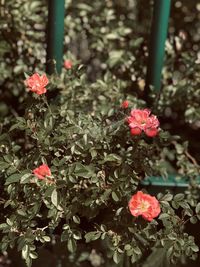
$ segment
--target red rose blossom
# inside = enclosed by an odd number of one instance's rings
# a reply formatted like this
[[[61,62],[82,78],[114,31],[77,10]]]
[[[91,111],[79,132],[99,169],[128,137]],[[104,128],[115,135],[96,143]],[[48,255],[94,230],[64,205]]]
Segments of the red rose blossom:
[[[43,164],[41,165],[37,168],[33,170],[34,175],[37,177],[39,177],[37,178],[43,180],[47,177],[45,176],[51,176],[51,171],[49,167],[45,164]]]
[[[70,60],[66,60],[65,59],[64,64],[65,69],[71,69],[72,67],[72,61]]]
[[[46,88],[44,88],[48,85],[49,81],[46,75],[46,74],[41,75],[41,76],[37,73],[34,74],[26,79],[25,81],[25,85],[27,86],[29,90],[39,95],[46,93]]]
[[[129,107],[129,103],[128,100],[126,100],[122,102],[121,107],[121,108],[126,109]]]
[[[146,194],[141,191],[139,191],[134,195],[133,195],[129,202],[129,209],[132,215],[136,217],[138,217],[140,214],[145,220],[150,221],[151,221],[160,214],[161,211],[159,202],[158,201],[156,198],[150,195]]]
[[[131,134],[134,135],[139,135],[144,131],[147,136],[152,137],[156,136],[158,133],[159,122],[156,116],[154,115],[150,115],[151,111],[147,109],[133,109],[131,112],[130,116],[127,119],[127,121],[131,130]]]

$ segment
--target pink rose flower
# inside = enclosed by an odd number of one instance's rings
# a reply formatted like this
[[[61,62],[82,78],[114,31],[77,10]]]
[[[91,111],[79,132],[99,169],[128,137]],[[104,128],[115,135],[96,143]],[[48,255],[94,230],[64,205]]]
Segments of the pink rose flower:
[[[156,116],[154,115],[150,115],[151,111],[147,109],[133,109],[131,112],[130,116],[127,119],[127,121],[131,130],[131,134],[134,135],[139,135],[144,131],[147,136],[152,137],[156,136],[158,133],[159,122]]]
[[[122,102],[121,107],[121,108],[126,109],[129,107],[129,103],[128,100],[126,100]]]
[[[65,59],[64,64],[65,69],[71,69],[72,67],[72,61],[70,60],[66,60]]]
[[[139,191],[134,195],[133,195],[129,202],[129,209],[132,215],[136,217],[138,217],[140,214],[145,220],[150,221],[151,221],[160,214],[161,211],[159,202],[158,201],[156,198],[150,195],[146,194],[141,191]]]
[[[49,167],[45,164],[40,165],[38,168],[37,168],[33,170],[34,175],[39,179],[43,180],[47,177],[45,176],[51,176],[51,171]]]
[[[37,73],[34,74],[25,80],[25,84],[28,88],[31,91],[39,95],[46,93],[46,88],[44,88],[48,85],[49,81],[46,75],[46,74],[41,75],[41,76]]]

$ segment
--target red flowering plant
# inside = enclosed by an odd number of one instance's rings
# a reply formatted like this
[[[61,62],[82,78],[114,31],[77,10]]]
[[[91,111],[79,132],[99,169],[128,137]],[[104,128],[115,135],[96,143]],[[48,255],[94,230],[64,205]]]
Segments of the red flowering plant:
[[[44,74],[40,76],[38,73],[34,73],[34,74],[26,79],[24,83],[28,88],[28,90],[33,92],[39,95],[44,94],[45,94],[47,90],[46,89],[47,84],[48,86],[49,81],[46,75]]]
[[[126,109],[129,107],[129,102],[130,101],[126,100],[122,102],[121,107],[121,108]]]
[[[64,62],[64,68],[67,69],[71,69],[73,64],[72,65],[72,61],[68,59],[67,58]]]
[[[147,109],[142,110],[140,109],[133,109],[131,112],[130,116],[127,119],[127,121],[131,130],[130,130],[132,135],[140,135],[144,130],[144,132],[147,136],[152,137],[156,136],[158,133],[159,122],[156,116],[154,115],[150,115],[151,111]]]
[[[93,255],[110,267],[113,263],[132,262],[133,266],[141,266],[161,252],[164,260],[175,263],[187,258],[195,259],[198,248],[188,227],[189,223],[196,223],[200,217],[200,207],[197,187],[195,182],[195,176],[198,172],[198,165],[189,153],[186,144],[182,144],[178,137],[172,136],[162,129],[161,116],[155,108],[153,112],[145,108],[145,102],[131,95],[127,97],[128,105],[122,106],[123,94],[123,84],[109,76],[92,84],[88,84],[82,73],[77,73],[72,67],[72,73],[65,72],[64,81],[54,77],[49,78],[49,87],[46,91],[47,80],[46,76],[32,75],[25,83],[24,90],[28,87],[30,97],[23,115],[14,116],[9,120],[4,120],[0,137],[0,155],[1,185],[2,189],[0,227],[2,237],[0,247],[3,252],[17,246],[28,266],[32,265],[32,260],[40,257],[42,249],[67,246],[68,250],[61,253],[63,260],[69,264],[80,264],[80,258],[85,255],[83,261],[92,263]],[[187,193],[173,194],[164,190],[158,194],[150,192],[150,188],[142,184],[147,177],[160,175],[160,181],[166,176],[166,172],[175,170],[181,176],[188,175],[192,182]],[[55,98],[52,94],[56,90],[60,92],[60,97]]]
[[[43,164],[37,168],[33,170],[34,175],[40,179],[42,180],[45,179],[46,176],[51,176],[51,172],[49,168],[46,164]]]
[[[129,202],[129,208],[132,215],[136,217],[140,215],[146,220],[151,221],[160,214],[161,211],[159,202],[158,201],[156,198],[144,193],[140,191],[138,191],[135,195],[134,194]]]
[[[17,247],[29,266],[33,259],[48,255],[44,260],[48,267],[54,261],[56,266],[114,266],[120,261],[122,265],[143,266],[161,266],[173,263],[177,266],[181,262],[186,262],[187,266],[192,266],[188,259],[194,259],[198,250],[198,231],[200,211],[199,200],[199,185],[196,180],[199,173],[199,112],[200,95],[198,43],[199,18],[192,12],[199,9],[195,1],[185,1],[178,9],[176,0],[173,4],[173,13],[171,27],[173,34],[167,42],[167,63],[164,70],[163,81],[164,88],[152,107],[148,107],[143,99],[145,92],[145,66],[148,53],[146,42],[149,32],[146,26],[149,22],[151,1],[84,1],[68,1],[65,19],[65,52],[74,52],[76,56],[64,55],[68,60],[63,62],[63,71],[60,78],[53,76],[46,78],[44,68],[46,35],[44,29],[47,18],[47,1],[7,0],[2,2],[2,22],[0,34],[1,75],[0,88],[0,184],[1,192],[0,203],[1,207],[0,226],[1,237],[0,248],[4,252]],[[174,183],[169,178],[169,173],[176,175],[176,186],[167,193],[164,188],[146,186],[146,178],[156,178],[157,183]],[[185,37],[175,36],[178,27],[188,31],[190,37],[183,43]],[[82,67],[77,65],[74,58],[78,58],[87,65],[87,79]],[[182,192],[175,193],[183,176]],[[24,72],[30,74],[24,85]],[[186,20],[179,20],[184,13]],[[35,264],[45,267],[44,262]],[[94,83],[88,84],[87,80],[93,81],[97,79]],[[143,21],[138,28],[138,20]],[[55,255],[54,251],[59,251],[59,256]],[[178,135],[171,135],[166,130]],[[189,54],[185,53],[190,46]]]

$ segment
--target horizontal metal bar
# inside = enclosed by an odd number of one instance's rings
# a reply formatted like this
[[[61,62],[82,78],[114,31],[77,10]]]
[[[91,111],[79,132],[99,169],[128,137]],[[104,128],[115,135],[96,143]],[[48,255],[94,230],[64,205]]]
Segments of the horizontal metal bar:
[[[147,186],[166,187],[172,187],[187,188],[189,184],[190,180],[186,177],[181,177],[178,175],[170,175],[166,178],[165,178],[157,176],[146,177],[145,179],[141,181],[141,185]],[[198,182],[200,185],[200,177],[198,177]]]

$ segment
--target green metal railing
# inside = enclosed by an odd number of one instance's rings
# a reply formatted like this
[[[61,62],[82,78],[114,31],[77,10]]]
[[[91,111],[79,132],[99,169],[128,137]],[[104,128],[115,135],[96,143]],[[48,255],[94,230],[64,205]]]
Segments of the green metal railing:
[[[147,77],[146,81],[147,87],[151,85],[154,87],[154,90],[159,91],[161,87],[161,79],[163,66],[165,46],[167,35],[169,16],[170,12],[171,0],[154,0],[154,9],[152,23],[151,33],[150,37],[149,54],[149,58],[147,72]]]
[[[48,2],[49,6],[48,11],[49,9],[48,17],[47,38],[47,64],[46,69],[48,74],[51,74],[56,72],[60,75],[63,63],[63,53],[64,31],[64,24],[65,4],[65,0],[49,0]]]
[[[155,89],[155,90],[159,91],[161,86],[161,79],[163,63],[165,44],[166,39],[167,35],[168,24],[171,2],[171,0],[154,0],[154,10],[153,14],[151,34],[149,50],[149,59],[147,71],[147,77],[146,82],[147,86],[152,85]],[[61,71],[63,60],[63,52],[64,30],[64,22],[65,4],[65,0],[49,0],[48,28],[47,29],[47,71],[50,75],[54,72],[60,73]]]

